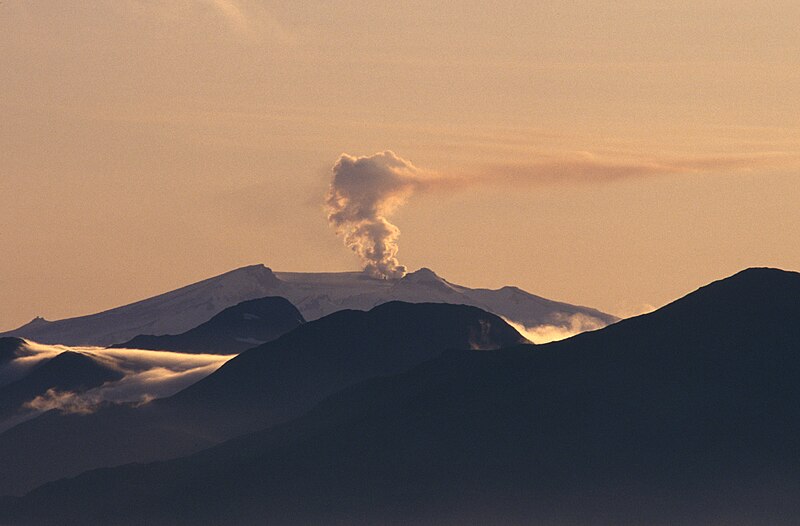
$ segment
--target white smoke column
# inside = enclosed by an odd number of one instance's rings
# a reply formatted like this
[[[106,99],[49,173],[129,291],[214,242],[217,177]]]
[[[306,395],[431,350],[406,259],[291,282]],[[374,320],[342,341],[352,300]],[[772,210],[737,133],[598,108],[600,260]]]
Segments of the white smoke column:
[[[396,209],[406,201],[423,182],[422,173],[409,162],[389,151],[357,158],[343,153],[333,167],[333,178],[326,199],[329,223],[344,237],[345,244],[353,250],[362,261],[366,273],[373,277],[383,279],[394,279],[403,277],[407,270],[397,260],[399,229],[387,219]]]
[[[397,260],[399,229],[387,218],[416,191],[447,191],[479,185],[495,187],[499,185],[532,188],[550,184],[575,184],[608,183],[629,178],[751,170],[754,166],[767,166],[798,162],[797,156],[780,153],[768,153],[714,157],[678,157],[648,158],[599,156],[588,152],[568,152],[539,157],[529,162],[486,167],[477,171],[464,171],[445,173],[421,170],[389,150],[369,156],[355,157],[343,153],[333,167],[333,177],[326,199],[326,207],[330,223],[362,261],[365,272],[376,279],[395,279],[404,276],[407,270]],[[555,326],[561,333],[540,335],[540,339],[564,338],[574,329],[568,324]]]

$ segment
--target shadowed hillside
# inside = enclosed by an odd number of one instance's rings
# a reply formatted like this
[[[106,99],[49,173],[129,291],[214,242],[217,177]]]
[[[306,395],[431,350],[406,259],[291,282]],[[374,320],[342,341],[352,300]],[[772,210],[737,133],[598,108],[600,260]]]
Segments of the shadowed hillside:
[[[495,349],[525,341],[520,335],[500,318],[473,307],[442,304],[409,304],[394,301],[367,312],[343,311],[304,325],[276,340],[245,352],[190,388],[174,396],[136,408],[115,406],[102,407],[93,415],[74,415],[49,413],[0,434],[0,493],[19,493],[44,482],[97,467],[168,458],[190,453],[246,432],[257,430],[298,416],[332,393],[369,378],[402,372],[436,356],[446,349]]]
[[[113,347],[162,350],[197,353],[230,354],[239,353],[255,346],[272,340],[294,329],[305,322],[299,311],[286,299],[279,297],[266,297],[242,302],[221,312],[206,322],[184,333],[175,335],[140,335],[127,342],[115,345]]]

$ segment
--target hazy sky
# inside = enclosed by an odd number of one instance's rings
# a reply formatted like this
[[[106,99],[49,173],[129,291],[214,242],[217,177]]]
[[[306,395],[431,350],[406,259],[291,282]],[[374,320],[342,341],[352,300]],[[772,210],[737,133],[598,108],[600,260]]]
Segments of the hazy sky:
[[[262,262],[276,270],[313,271],[356,270],[359,262],[327,225],[324,203],[333,165],[343,152],[356,157],[390,149],[423,171],[480,182],[417,193],[391,219],[401,230],[398,259],[412,270],[426,265],[451,281],[471,286],[518,285],[534,293],[624,315],[662,304],[706,282],[757,264],[800,270],[800,6],[799,2],[687,1],[274,2],[239,0],[119,0],[94,2],[5,0],[0,7],[0,329],[9,329],[39,314],[51,319],[96,311],[139,299],[243,265]]]

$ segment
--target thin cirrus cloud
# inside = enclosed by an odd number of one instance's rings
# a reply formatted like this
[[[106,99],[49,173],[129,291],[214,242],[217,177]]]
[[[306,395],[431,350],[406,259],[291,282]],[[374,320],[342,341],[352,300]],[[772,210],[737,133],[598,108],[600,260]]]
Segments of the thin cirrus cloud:
[[[243,30],[248,28],[249,24],[248,19],[245,15],[240,7],[234,2],[230,0],[210,0],[209,3],[225,18],[235,27]]]
[[[265,6],[250,2],[246,4],[232,0],[202,0],[211,6],[228,24],[230,28],[242,35],[254,39],[267,38],[277,43],[286,44],[293,44],[296,40],[296,35],[283,24],[278,21],[275,17]]]
[[[509,185],[590,184],[609,183],[627,179],[674,175],[746,172],[761,168],[796,166],[800,164],[800,155],[788,152],[762,152],[758,153],[699,156],[604,156],[584,151],[570,154],[547,156],[537,161],[489,165],[475,173],[442,177],[446,181],[453,181],[453,186],[476,184]]]

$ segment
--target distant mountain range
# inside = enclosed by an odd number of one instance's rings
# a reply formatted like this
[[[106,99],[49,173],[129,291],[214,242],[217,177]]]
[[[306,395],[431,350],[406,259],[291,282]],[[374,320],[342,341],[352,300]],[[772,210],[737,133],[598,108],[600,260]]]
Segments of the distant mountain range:
[[[106,346],[126,342],[139,335],[172,335],[186,332],[207,321],[224,309],[244,301],[269,296],[281,296],[295,305],[306,320],[313,320],[343,309],[368,310],[383,303],[397,300],[414,303],[433,302],[471,305],[501,316],[525,327],[552,326],[577,331],[600,328],[618,320],[614,317],[596,310],[544,299],[514,287],[504,287],[498,290],[472,289],[450,283],[428,269],[422,269],[397,280],[377,280],[359,272],[337,273],[276,273],[261,264],[242,268],[151,298],[96,314],[55,321],[38,318],[19,328],[0,335],[21,337],[42,343],[59,343],[67,345],[95,345]]]
[[[452,350],[437,355],[433,347],[406,360],[396,355],[418,348],[433,327],[412,324],[432,316],[375,312],[375,326],[346,312],[303,326],[259,350],[248,351],[168,402],[260,399],[286,402],[302,389],[321,383],[336,391],[304,415],[180,459],[97,470],[42,486],[21,498],[0,500],[0,520],[13,524],[466,524],[796,524],[800,503],[800,274],[768,269],[751,269],[703,288],[655,312],[545,346],[511,346],[501,350]],[[385,358],[398,361],[398,367],[371,367],[358,384],[336,379],[380,348],[356,344],[367,330],[373,342],[387,342]],[[324,373],[342,355],[341,370],[329,378]],[[281,348],[295,338],[291,348],[309,349],[298,356]],[[288,367],[286,377],[276,376],[277,367]],[[402,304],[387,309],[415,310]],[[449,347],[444,337],[437,347]]]

